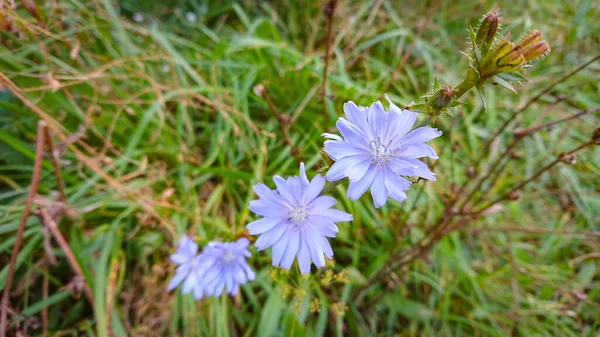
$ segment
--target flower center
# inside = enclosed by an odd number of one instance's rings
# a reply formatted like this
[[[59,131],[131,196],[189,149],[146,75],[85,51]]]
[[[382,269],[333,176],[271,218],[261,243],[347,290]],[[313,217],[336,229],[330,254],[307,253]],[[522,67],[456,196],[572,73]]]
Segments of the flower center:
[[[233,252],[229,250],[225,250],[223,254],[221,259],[222,263],[227,264],[234,262],[236,260],[236,256]]]
[[[296,225],[296,228],[303,225],[307,220],[308,216],[308,211],[303,207],[301,206],[294,209],[288,213],[289,221],[291,224]]]
[[[391,149],[387,146],[382,143],[380,138],[378,137],[370,143],[372,159],[372,163],[378,165],[379,167],[385,163],[389,162],[393,154]]]

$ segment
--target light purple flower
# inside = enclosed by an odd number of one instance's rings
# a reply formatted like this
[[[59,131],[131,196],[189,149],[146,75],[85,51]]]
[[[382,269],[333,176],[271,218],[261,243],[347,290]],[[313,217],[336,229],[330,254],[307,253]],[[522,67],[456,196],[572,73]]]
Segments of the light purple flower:
[[[199,276],[201,264],[200,257],[197,253],[198,251],[198,245],[190,238],[185,235],[183,235],[180,240],[178,247],[175,253],[170,256],[170,260],[174,263],[178,265],[175,274],[169,283],[168,290],[170,291],[176,288],[179,284],[183,283],[182,289],[182,293],[186,294],[194,290],[194,292],[200,291],[201,289],[197,289],[199,282]]]
[[[352,215],[336,209],[329,208],[337,203],[334,198],[327,196],[319,196],[326,181],[321,175],[317,175],[309,182],[302,162],[300,166],[300,176],[290,177],[286,180],[279,176],[274,176],[273,180],[277,188],[273,191],[263,184],[257,184],[253,188],[260,199],[249,202],[249,210],[264,217],[250,223],[246,227],[251,235],[260,235],[255,244],[259,251],[272,247],[272,264],[288,270],[296,257],[302,275],[310,271],[311,259],[317,268],[325,267],[325,257],[330,259],[334,256],[332,249],[326,237],[335,237],[338,231],[335,222],[352,221]]]
[[[201,281],[204,294],[211,296],[218,296],[222,293],[224,289],[232,296],[237,294],[239,286],[249,281],[254,280],[255,274],[246,262],[246,258],[251,256],[250,252],[247,248],[249,244],[248,239],[242,238],[234,242],[210,242],[201,254],[202,258],[202,277]]]
[[[417,118],[417,113],[399,108],[386,96],[390,104],[390,110],[386,112],[379,100],[369,107],[360,107],[351,101],[344,104],[343,108],[347,119],[339,118],[336,125],[342,137],[324,132],[323,136],[330,139],[325,141],[324,150],[335,162],[327,172],[326,177],[329,181],[336,181],[348,177],[350,182],[346,195],[352,200],[357,200],[370,188],[375,207],[379,208],[386,203],[388,196],[400,202],[406,199],[406,191],[410,186],[411,182],[404,177],[415,176],[435,181],[435,174],[431,172],[425,163],[417,159],[423,157],[438,158],[434,149],[424,143],[442,135],[441,131],[430,127],[420,127],[410,131]]]
[[[198,246],[193,240],[184,235],[181,239],[176,252],[170,256],[171,261],[179,265],[168,287],[170,292],[183,282],[182,291],[183,295],[192,292],[197,301],[206,295],[211,296],[219,296],[225,288],[230,295],[236,295],[240,285],[254,279],[255,274],[244,259],[252,255],[247,248],[249,244],[248,239],[240,239],[235,242],[210,242],[205,248],[201,254],[197,254]]]

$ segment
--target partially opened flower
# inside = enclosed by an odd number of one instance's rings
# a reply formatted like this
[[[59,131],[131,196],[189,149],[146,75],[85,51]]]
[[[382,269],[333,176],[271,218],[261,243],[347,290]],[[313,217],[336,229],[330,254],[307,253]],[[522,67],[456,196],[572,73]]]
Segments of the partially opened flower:
[[[197,254],[198,246],[193,240],[185,235],[183,235],[180,240],[178,247],[175,253],[170,256],[172,262],[178,265],[175,274],[169,283],[168,290],[170,291],[176,288],[179,284],[183,283],[182,290],[184,294],[194,291],[194,295],[198,300],[201,296],[195,296],[201,293],[202,289],[200,285],[201,265],[201,256]]]
[[[249,242],[247,239],[243,238],[233,242],[210,242],[204,250],[202,254],[202,270],[201,281],[203,290],[205,295],[218,296],[222,293],[224,289],[232,296],[237,294],[239,286],[249,281],[254,280],[255,274],[246,262],[246,258],[251,256],[251,252],[247,249]]]
[[[324,150],[335,162],[326,174],[328,180],[335,181],[348,177],[350,182],[346,195],[352,200],[357,200],[370,188],[375,207],[379,208],[385,204],[388,196],[398,201],[406,200],[406,191],[410,186],[410,181],[405,176],[416,176],[435,181],[435,176],[429,169],[425,163],[417,159],[423,157],[438,158],[434,149],[424,143],[441,135],[439,130],[429,127],[420,127],[410,131],[417,118],[417,113],[407,110],[401,110],[388,99],[391,107],[387,113],[379,101],[368,107],[360,107],[350,101],[344,104],[344,111],[347,119],[339,118],[336,125],[342,137],[332,134],[322,134],[331,140],[325,141]]]
[[[329,208],[336,204],[335,198],[327,196],[319,196],[326,181],[321,175],[316,175],[310,182],[307,178],[303,162],[300,166],[300,176],[291,177],[286,180],[279,176],[272,177],[277,189],[273,191],[263,184],[254,185],[254,190],[260,198],[250,202],[249,210],[264,217],[247,225],[248,232],[253,235],[260,235],[255,244],[259,251],[272,247],[272,264],[289,270],[295,258],[297,258],[300,271],[304,274],[310,271],[311,260],[317,268],[325,267],[325,257],[330,259],[334,256],[332,249],[326,237],[335,237],[338,231],[335,222],[352,221],[352,216],[345,212]]]

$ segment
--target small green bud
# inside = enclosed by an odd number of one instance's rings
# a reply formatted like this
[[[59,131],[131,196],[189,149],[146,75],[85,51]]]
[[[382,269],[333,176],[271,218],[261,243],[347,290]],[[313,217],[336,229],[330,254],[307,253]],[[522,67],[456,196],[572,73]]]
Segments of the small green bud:
[[[333,272],[331,269],[327,269],[329,270],[326,270],[321,279],[321,282],[322,286],[327,287],[330,285],[333,279]]]
[[[344,284],[346,284],[350,282],[349,277],[348,270],[346,269],[344,269],[335,275],[335,281]]]
[[[348,309],[347,305],[343,302],[340,301],[340,302],[333,303],[330,307],[330,309],[338,315],[338,316],[343,317]]]
[[[433,106],[437,108],[442,108],[450,106],[453,100],[454,92],[452,88],[448,87],[444,87],[433,93],[432,97],[431,97],[430,101]]]
[[[310,303],[309,307],[309,311],[314,314],[314,313],[318,313],[320,310],[321,304],[320,306],[320,301],[318,298],[314,298]]]
[[[494,9],[483,17],[477,32],[475,40],[478,45],[481,46],[492,43],[494,40],[495,35],[499,27],[500,18],[499,17],[498,9]]]

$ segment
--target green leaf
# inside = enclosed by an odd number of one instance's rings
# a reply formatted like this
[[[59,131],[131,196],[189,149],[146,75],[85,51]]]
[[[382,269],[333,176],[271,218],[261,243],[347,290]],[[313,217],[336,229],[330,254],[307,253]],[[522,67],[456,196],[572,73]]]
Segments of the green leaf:
[[[274,289],[266,302],[264,307],[262,311],[258,327],[258,336],[262,336],[267,337],[275,336],[279,332],[280,322],[280,317],[285,311],[286,306],[280,294]]]
[[[441,85],[437,77],[434,77],[434,81],[433,88],[434,90],[438,90],[441,89]]]
[[[493,80],[495,83],[500,85],[505,88],[514,93],[518,93],[516,91],[512,86],[512,85],[503,79],[497,76],[495,76],[494,75]]]
[[[477,86],[476,88],[475,86],[476,91],[478,94],[483,104],[484,110],[487,112],[486,92],[486,91],[485,87],[481,86]]]
[[[59,303],[67,298],[71,297],[71,291],[66,290],[59,292],[53,294],[44,300],[35,303],[22,311],[22,314],[28,316],[34,315],[40,312],[44,308]]]

